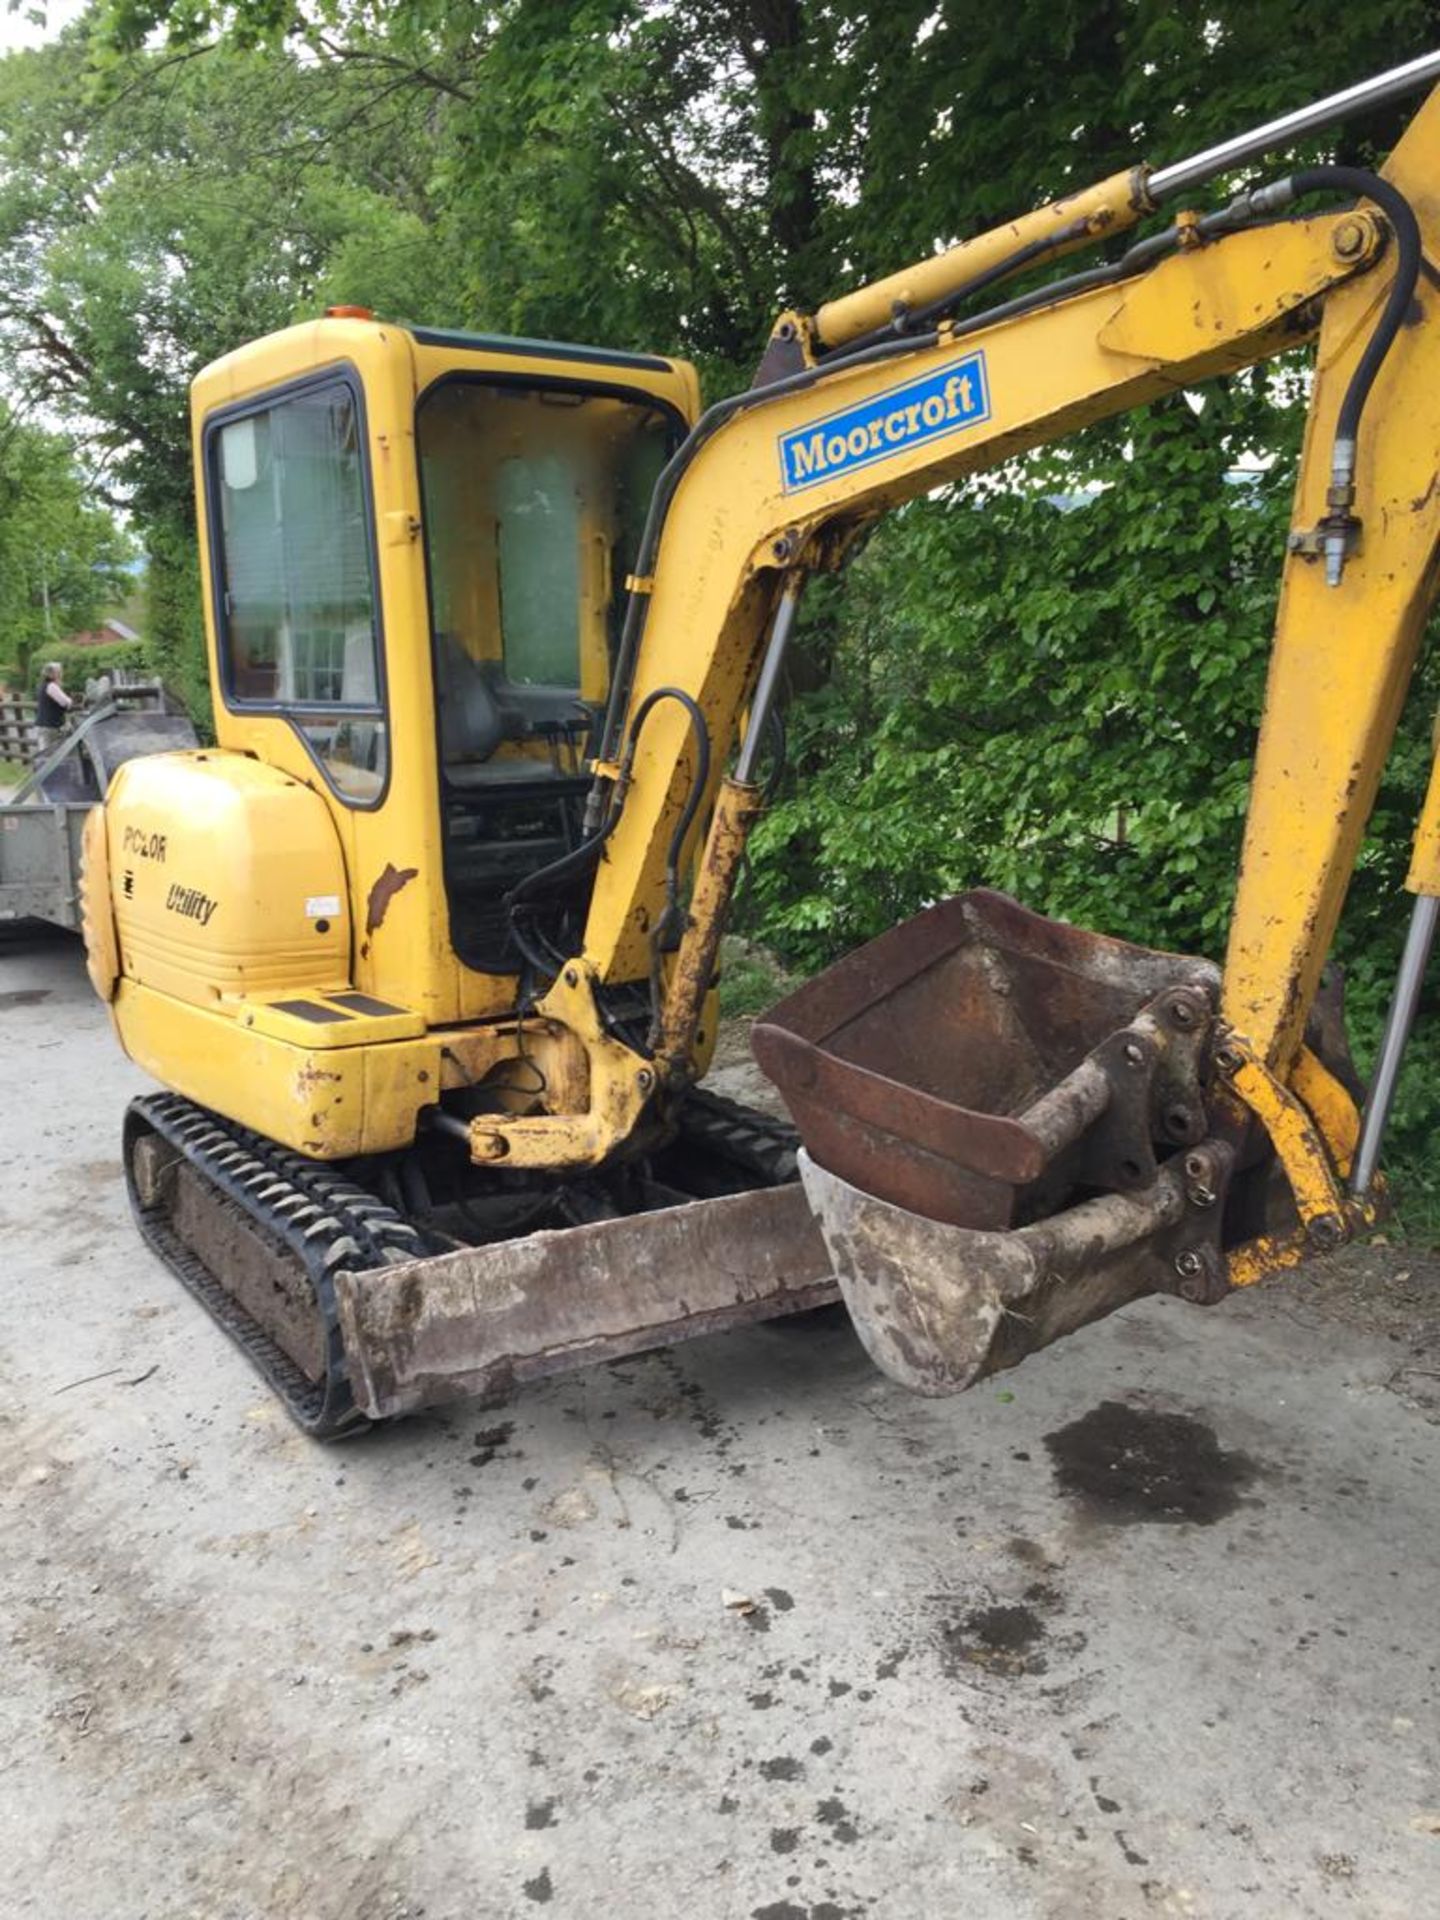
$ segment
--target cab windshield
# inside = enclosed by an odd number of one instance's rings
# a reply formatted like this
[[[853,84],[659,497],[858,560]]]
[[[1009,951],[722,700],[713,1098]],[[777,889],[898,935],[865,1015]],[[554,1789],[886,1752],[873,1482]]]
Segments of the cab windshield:
[[[604,392],[466,378],[443,380],[422,402],[417,415],[451,931],[456,951],[467,965],[489,971],[513,971],[520,958],[511,948],[503,900],[519,879],[567,852],[578,841],[590,754],[608,689],[624,598],[655,480],[679,436],[676,415],[653,402]]]

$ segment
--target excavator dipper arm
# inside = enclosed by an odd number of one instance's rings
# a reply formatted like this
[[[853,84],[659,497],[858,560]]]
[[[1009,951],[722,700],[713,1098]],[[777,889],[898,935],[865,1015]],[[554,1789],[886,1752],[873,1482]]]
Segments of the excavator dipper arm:
[[[693,782],[695,714],[709,733],[711,826],[686,939],[669,973],[664,1068],[679,1074],[709,976],[713,943],[759,793],[719,772],[760,669],[781,593],[811,570],[835,565],[860,528],[899,503],[1116,413],[1320,338],[1223,994],[1223,1015],[1272,1073],[1285,1076],[1294,1060],[1435,590],[1434,559],[1440,528],[1440,330],[1431,275],[1421,272],[1364,408],[1353,465],[1355,503],[1339,585],[1327,585],[1322,551],[1338,419],[1404,262],[1391,222],[1364,198],[1351,208],[1206,234],[1207,221],[1182,215],[1171,235],[1072,291],[978,326],[942,323],[933,335],[833,356],[702,421],[678,458],[652,566],[636,586],[644,628],[625,693],[628,713],[647,712],[597,870],[583,947],[544,1010],[574,1020],[577,982],[600,984],[646,972],[666,909],[666,855]],[[1440,97],[1420,110],[1383,176],[1413,208],[1425,254],[1440,260]],[[501,1138],[509,1165],[554,1160],[563,1123],[524,1119],[476,1126],[482,1159]],[[613,1100],[610,1133],[618,1140],[651,1090],[649,1078]],[[583,1153],[597,1153],[592,1109]]]

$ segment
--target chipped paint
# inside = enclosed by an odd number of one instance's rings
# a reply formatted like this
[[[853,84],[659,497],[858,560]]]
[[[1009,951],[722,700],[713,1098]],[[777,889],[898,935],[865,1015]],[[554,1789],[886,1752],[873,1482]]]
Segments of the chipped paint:
[[[392,863],[388,863],[368,893],[365,932],[367,937],[377,931],[383,924],[391,902],[397,894],[417,876],[419,868],[411,867],[397,869]]]

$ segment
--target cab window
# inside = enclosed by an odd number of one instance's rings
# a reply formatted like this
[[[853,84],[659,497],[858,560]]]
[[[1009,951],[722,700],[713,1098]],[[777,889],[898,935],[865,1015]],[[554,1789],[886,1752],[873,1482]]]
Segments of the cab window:
[[[608,688],[625,596],[654,484],[683,427],[673,410],[640,395],[608,389],[458,376],[444,379],[421,399],[417,417],[441,782],[441,811],[453,946],[468,966],[499,972],[517,965],[504,899],[519,880],[565,854],[580,838],[588,769]]]
[[[276,708],[290,717],[340,793],[357,802],[377,798],[384,786],[386,747],[367,486],[359,408],[351,383],[339,378],[284,395],[226,420],[210,434],[210,498],[217,550],[218,622],[222,683],[230,706]]]
[[[417,421],[436,674],[440,692],[442,757],[447,777],[461,785],[516,776],[523,760],[531,776],[548,767],[578,772],[587,732],[606,693],[625,579],[636,551],[653,485],[675,439],[675,417],[657,404],[610,394],[459,379],[443,383],[422,401]]]

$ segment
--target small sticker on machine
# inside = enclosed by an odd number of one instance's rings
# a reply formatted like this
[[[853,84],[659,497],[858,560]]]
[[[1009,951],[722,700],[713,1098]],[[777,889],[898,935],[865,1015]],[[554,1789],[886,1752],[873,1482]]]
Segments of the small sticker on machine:
[[[306,916],[312,919],[324,917],[339,916],[341,909],[341,902],[339,896],[327,895],[308,897],[305,904]]]
[[[990,401],[984,354],[978,350],[925,377],[885,391],[822,420],[782,435],[777,442],[785,492],[794,492],[982,422],[990,416]]]

